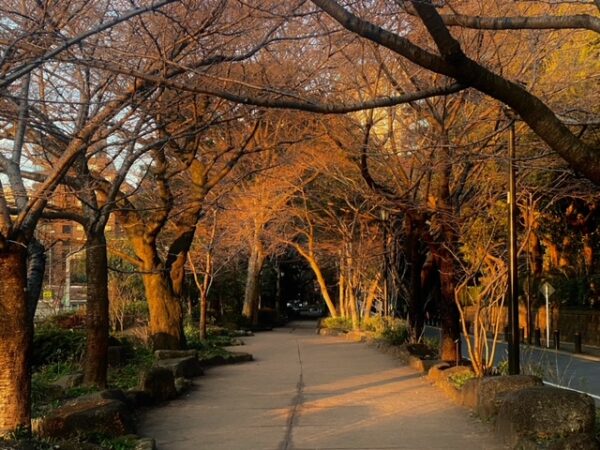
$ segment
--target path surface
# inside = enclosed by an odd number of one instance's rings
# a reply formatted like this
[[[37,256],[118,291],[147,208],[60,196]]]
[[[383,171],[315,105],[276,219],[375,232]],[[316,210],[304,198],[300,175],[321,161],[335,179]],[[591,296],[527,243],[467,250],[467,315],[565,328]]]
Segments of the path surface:
[[[348,342],[341,338],[317,336],[312,322],[296,322],[289,327],[247,338],[243,350],[254,354],[255,362],[210,369],[205,376],[195,380],[196,388],[187,395],[164,406],[148,411],[142,419],[141,434],[156,437],[159,450],[282,450],[335,449],[370,450],[503,449],[492,437],[490,426],[478,422],[465,410],[454,405],[413,371],[392,358],[362,344]]]

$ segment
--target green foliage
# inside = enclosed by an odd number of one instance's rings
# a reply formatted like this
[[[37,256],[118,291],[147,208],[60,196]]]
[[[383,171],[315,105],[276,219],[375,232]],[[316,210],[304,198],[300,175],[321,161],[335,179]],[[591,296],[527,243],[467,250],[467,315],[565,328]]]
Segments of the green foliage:
[[[32,366],[39,367],[57,363],[76,362],[80,360],[85,350],[86,342],[86,337],[84,332],[80,330],[58,328],[58,327],[45,326],[35,330],[33,342],[33,349]]]
[[[466,382],[476,377],[475,373],[468,371],[459,373],[453,374],[448,377],[448,380],[458,389],[462,389]]]
[[[223,356],[225,357],[231,353],[222,348],[225,346],[230,346],[236,344],[235,338],[229,334],[231,332],[223,331],[225,329],[219,329],[218,335],[208,334],[207,339],[201,339],[198,327],[190,323],[189,323],[184,326],[184,332],[186,339],[187,345],[189,348],[198,350],[200,359],[215,356]]]
[[[87,442],[98,445],[103,449],[110,450],[134,450],[136,447],[137,439],[133,436],[122,436],[114,437],[105,435],[101,433],[92,433],[94,434],[89,434],[82,438]]]
[[[331,329],[342,331],[350,331],[352,328],[352,322],[350,318],[346,318],[337,316],[339,317],[328,317],[321,320],[321,327]]]
[[[381,338],[386,342],[391,345],[401,345],[407,342],[409,337],[409,333],[408,328],[405,321],[398,319],[396,319],[381,331]]]
[[[422,340],[423,344],[427,346],[431,350],[433,355],[438,356],[439,351],[440,347],[440,339],[436,337],[426,337],[426,336],[422,338]]]
[[[120,450],[134,450],[136,447],[137,439],[133,436],[126,436],[112,437],[99,433],[93,433],[79,436],[68,439],[54,439],[48,438],[30,437],[24,432],[17,432],[0,439],[0,449],[13,450],[54,450],[58,449],[69,450],[89,450],[93,449]]]
[[[551,277],[546,277],[550,283],[556,290],[556,291],[553,297],[563,303],[573,306],[585,306],[591,293],[590,288],[590,280],[586,277],[580,277],[572,276],[566,277],[562,274],[558,274],[557,276]]]
[[[152,350],[144,346],[132,346],[131,351],[131,355],[126,365],[121,367],[110,367],[108,373],[108,385],[111,387],[117,388],[125,390],[136,387],[139,382],[140,373],[145,370],[151,367],[154,361],[154,356]]]

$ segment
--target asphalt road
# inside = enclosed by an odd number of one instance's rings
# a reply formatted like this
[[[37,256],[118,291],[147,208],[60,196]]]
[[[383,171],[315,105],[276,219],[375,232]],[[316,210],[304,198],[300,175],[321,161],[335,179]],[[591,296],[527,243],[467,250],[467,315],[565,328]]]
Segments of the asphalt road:
[[[587,393],[595,399],[596,403],[600,405],[600,358],[592,355],[578,355],[566,352],[526,345],[520,345],[521,372],[530,374],[541,375],[546,383]],[[495,357],[495,366],[507,359],[507,344],[499,341]],[[439,338],[439,328],[427,326],[425,332],[426,336]],[[467,356],[467,347],[463,337],[462,349],[464,356]]]

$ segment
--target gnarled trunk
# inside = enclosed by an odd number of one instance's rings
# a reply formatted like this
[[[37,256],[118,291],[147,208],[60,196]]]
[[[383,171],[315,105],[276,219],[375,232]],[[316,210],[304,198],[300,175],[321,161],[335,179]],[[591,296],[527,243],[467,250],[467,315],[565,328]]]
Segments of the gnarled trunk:
[[[156,273],[145,273],[142,277],[149,309],[149,331],[151,344],[154,349],[182,349],[185,345],[185,341],[183,333],[183,313],[181,305],[171,288],[166,274],[156,269]]]
[[[30,359],[32,347],[33,323],[28,316],[27,299],[26,259],[27,255],[25,248],[21,248],[18,244],[9,244],[6,249],[0,250],[0,429],[0,435],[20,428],[30,430],[31,411],[30,407],[31,397],[31,376]]]
[[[109,313],[107,259],[106,239],[103,232],[95,233],[88,231],[86,245],[87,302],[86,309],[87,343],[84,364],[84,384],[91,386],[105,387],[107,379],[109,324]]]

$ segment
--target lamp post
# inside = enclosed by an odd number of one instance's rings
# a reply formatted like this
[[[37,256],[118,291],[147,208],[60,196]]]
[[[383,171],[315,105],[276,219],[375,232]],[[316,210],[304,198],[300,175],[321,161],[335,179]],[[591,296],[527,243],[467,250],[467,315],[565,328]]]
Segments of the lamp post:
[[[389,269],[388,248],[388,229],[389,211],[383,207],[380,211],[380,217],[383,224],[383,246],[384,266],[383,270],[384,284],[384,300],[383,309],[384,315],[388,315],[389,311],[389,299],[388,276]]]
[[[508,314],[510,334],[508,344],[508,365],[509,375],[520,374],[519,338],[519,315],[518,292],[517,242],[517,216],[516,193],[515,148],[515,121],[512,117],[509,129],[509,190],[508,194],[509,218],[509,293]]]

